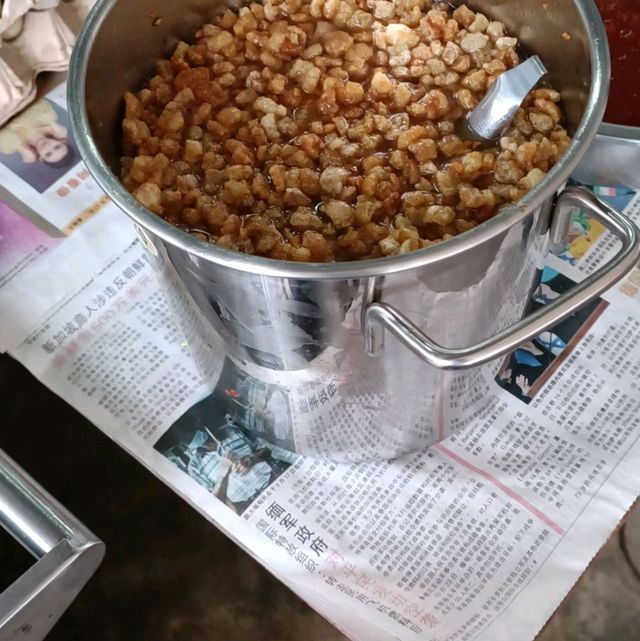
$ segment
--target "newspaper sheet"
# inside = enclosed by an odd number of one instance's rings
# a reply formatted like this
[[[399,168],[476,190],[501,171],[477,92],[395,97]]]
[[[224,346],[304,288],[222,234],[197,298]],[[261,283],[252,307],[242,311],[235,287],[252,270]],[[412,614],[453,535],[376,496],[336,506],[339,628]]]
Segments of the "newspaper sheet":
[[[504,641],[533,639],[640,493],[640,375],[640,271],[636,270],[597,301],[507,357],[472,425],[430,449],[391,461],[346,465],[293,455],[247,428],[274,424],[283,415],[293,415],[290,399],[272,386],[261,384],[224,356],[222,345],[200,345],[184,334],[175,305],[160,285],[151,260],[122,214],[107,205],[67,236],[40,243],[40,232],[18,233],[8,255],[0,243],[0,274],[10,274],[0,283],[1,347],[157,475],[346,634],[356,640]],[[550,256],[531,304],[544,305],[607,259],[617,246],[604,230],[577,211],[565,252],[559,258]],[[621,188],[595,188],[640,221],[640,198]],[[329,378],[321,391],[328,400],[336,393]],[[8,207],[1,209],[0,221],[17,219]],[[207,357],[204,365],[193,360],[194,349]],[[54,216],[51,225],[65,224]]]

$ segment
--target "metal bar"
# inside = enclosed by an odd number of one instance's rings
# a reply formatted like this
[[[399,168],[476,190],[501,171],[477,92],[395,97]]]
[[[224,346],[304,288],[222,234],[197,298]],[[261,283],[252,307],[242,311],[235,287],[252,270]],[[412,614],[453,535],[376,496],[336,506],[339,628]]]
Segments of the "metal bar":
[[[15,538],[39,560],[0,595],[0,641],[41,641],[74,599],[101,563],[105,549],[104,544],[67,510],[32,479],[0,449],[0,525]]]
[[[47,495],[45,491],[37,485],[5,454],[0,451],[0,526],[14,536],[22,546],[37,558],[41,557],[52,549],[61,539],[69,536],[73,530],[73,525],[67,527],[66,522],[74,518],[58,503]]]

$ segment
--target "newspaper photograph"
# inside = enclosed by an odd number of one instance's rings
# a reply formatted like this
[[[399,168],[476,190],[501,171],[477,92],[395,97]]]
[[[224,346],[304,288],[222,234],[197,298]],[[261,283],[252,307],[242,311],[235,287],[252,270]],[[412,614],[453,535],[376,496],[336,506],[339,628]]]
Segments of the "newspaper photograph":
[[[98,187],[83,164],[69,131],[69,118],[66,107],[66,85],[62,84],[34,103],[3,126],[0,131],[0,195],[10,187],[9,198],[12,204],[18,203],[36,216],[42,217],[63,235],[69,235],[81,224],[99,212],[108,203],[108,199]]]
[[[50,292],[56,292],[59,300],[82,287],[90,277],[99,271],[136,238],[135,231],[127,218],[101,191],[82,163],[69,136],[64,83],[31,107],[35,112],[26,111],[0,129],[0,200],[0,253],[0,308],[9,310],[0,324],[0,351],[4,351],[23,334],[25,324],[44,317],[51,309]],[[23,115],[27,120],[44,121],[41,127],[36,127],[36,139],[46,138],[45,147],[55,147],[59,156],[66,148],[65,157],[72,156],[73,163],[62,162],[60,167],[52,168],[31,153],[28,140],[32,140],[32,127],[24,125]],[[20,165],[28,172],[22,176],[33,184],[19,177],[10,167],[21,172]],[[47,131],[51,129],[65,141],[48,137]],[[74,259],[79,253],[84,257],[80,262]],[[24,163],[21,153],[31,162]],[[14,149],[10,154],[1,150]],[[51,253],[47,261],[41,259]]]
[[[281,402],[285,411],[283,417],[273,413],[268,419],[259,398],[258,405],[242,403],[236,390],[231,387],[225,372],[232,363],[227,360],[216,389],[225,387],[223,394],[214,392],[191,408],[173,424],[155,444],[154,448],[238,514],[242,514],[298,457],[290,451],[275,444],[273,439],[267,440],[253,430],[252,426],[257,420],[262,425],[265,420],[290,420],[286,406]],[[241,411],[236,411],[236,403]]]
[[[186,308],[177,309],[152,256],[135,235],[123,215],[113,211],[110,246],[96,264],[96,234],[88,220],[0,288],[0,310],[12,331],[4,331],[2,346],[40,380],[124,448],[353,640],[503,641],[534,639],[640,493],[640,399],[640,298],[637,271],[593,303],[503,359],[496,379],[480,368],[470,404],[473,419],[453,436],[426,450],[385,461],[343,464],[290,452],[298,444],[296,425],[323,403],[339,409],[344,389],[322,363],[307,387],[292,389],[280,373],[267,380],[229,353],[222,340],[205,343],[184,331]],[[531,301],[531,310],[543,306],[582,278],[617,249],[610,236],[576,213],[575,232],[562,259],[550,256]],[[28,282],[38,313],[27,314],[30,303],[10,304],[6,292]],[[45,270],[75,272],[61,297],[49,280],[35,278]],[[640,197],[614,192],[603,197],[623,197],[628,215],[640,218]],[[27,246],[1,265],[6,273],[23,262]],[[69,218],[92,205],[87,189],[76,211],[67,210]]]
[[[555,371],[587,332],[608,306],[607,302],[600,299],[596,299],[562,322],[515,350],[505,361],[496,379],[499,385],[524,402],[529,403],[552,376]],[[530,314],[556,299],[563,293],[570,290],[576,283],[561,273],[549,267],[544,267],[538,283],[525,314]]]

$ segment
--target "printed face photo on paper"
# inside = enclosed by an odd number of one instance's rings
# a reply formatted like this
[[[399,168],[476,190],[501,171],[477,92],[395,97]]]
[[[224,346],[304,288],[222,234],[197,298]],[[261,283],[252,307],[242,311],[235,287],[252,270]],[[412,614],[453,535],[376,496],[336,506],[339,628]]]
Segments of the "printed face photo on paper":
[[[0,129],[0,162],[39,193],[43,193],[77,164],[81,160],[70,135],[68,113],[61,107],[48,99],[40,99]]]

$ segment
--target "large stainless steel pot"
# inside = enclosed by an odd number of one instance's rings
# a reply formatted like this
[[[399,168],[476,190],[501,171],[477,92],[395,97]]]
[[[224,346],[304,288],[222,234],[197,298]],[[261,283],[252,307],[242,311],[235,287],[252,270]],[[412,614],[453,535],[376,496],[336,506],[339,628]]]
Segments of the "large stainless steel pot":
[[[248,425],[272,439],[303,452],[344,460],[385,458],[428,446],[468,423],[488,397],[499,364],[495,360],[591,301],[631,269],[639,255],[637,229],[624,217],[582,190],[567,189],[559,196],[552,215],[554,197],[585,152],[600,122],[608,94],[609,62],[604,28],[592,0],[558,0],[542,5],[536,0],[470,0],[469,5],[505,22],[529,51],[539,54],[550,71],[550,80],[561,93],[572,143],[563,158],[532,192],[485,224],[446,243],[401,256],[361,262],[315,265],[276,261],[230,252],[197,240],[153,215],[131,197],[117,180],[122,94],[127,89],[137,89],[153,72],[153,61],[171,50],[178,39],[188,38],[203,21],[227,4],[211,0],[98,0],[78,39],[70,68],[69,103],[76,140],[85,162],[103,189],[132,219],[165,274],[174,274],[172,287],[183,288],[201,316],[207,341],[222,344],[235,365],[226,364],[224,381],[240,377],[248,390],[242,416]],[[623,244],[615,259],[560,298],[527,318],[520,320],[550,240],[562,239],[573,206],[583,208],[619,237]],[[286,428],[287,406],[294,417],[293,436]],[[287,403],[270,404],[276,391]],[[251,390],[263,400],[251,403]]]

